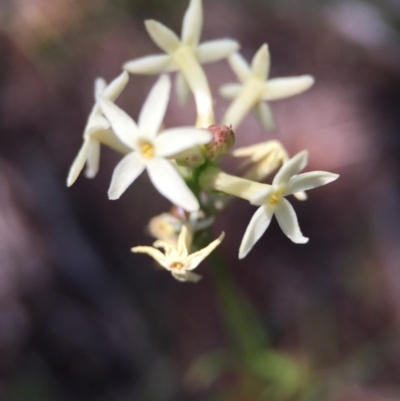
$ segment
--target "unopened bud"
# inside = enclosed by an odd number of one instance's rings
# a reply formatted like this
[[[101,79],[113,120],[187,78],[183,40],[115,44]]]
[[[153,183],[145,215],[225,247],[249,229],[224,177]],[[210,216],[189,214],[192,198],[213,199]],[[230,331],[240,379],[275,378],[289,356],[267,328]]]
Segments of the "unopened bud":
[[[205,161],[204,151],[201,146],[197,146],[190,149],[179,154],[176,158],[178,165],[186,167],[195,168],[202,165]]]
[[[206,152],[206,156],[211,160],[212,160],[221,155],[226,154],[229,150],[235,143],[235,138],[234,133],[231,126],[217,125],[217,124],[209,127],[208,129],[213,135],[213,139],[210,143],[205,146]]]

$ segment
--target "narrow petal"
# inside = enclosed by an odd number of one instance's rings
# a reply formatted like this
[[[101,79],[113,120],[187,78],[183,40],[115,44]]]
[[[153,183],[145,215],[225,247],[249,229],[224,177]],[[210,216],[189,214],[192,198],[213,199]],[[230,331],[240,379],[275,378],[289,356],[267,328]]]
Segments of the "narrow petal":
[[[230,99],[234,98],[235,97],[239,94],[243,87],[243,85],[236,83],[232,83],[230,84],[226,84],[220,87],[219,90],[220,95],[225,98]]]
[[[273,208],[269,206],[260,206],[255,213],[252,218],[247,228],[241,243],[239,251],[239,259],[243,259],[245,257],[267,229],[271,221],[273,214]]]
[[[164,254],[160,251],[159,250],[149,246],[137,246],[132,248],[131,247],[131,252],[138,253],[143,253],[149,255],[163,267],[166,268],[168,265]]]
[[[182,73],[178,71],[176,74],[175,83],[175,89],[180,106],[184,106],[187,102],[189,98],[191,91],[190,93],[190,88],[187,82]]]
[[[187,10],[184,16],[182,27],[182,32],[181,36],[184,44],[194,47],[198,45],[200,39],[203,22],[203,15],[202,0],[191,0]]]
[[[95,87],[94,94],[94,98],[97,102],[99,99],[99,98],[104,92],[107,86],[107,84],[105,80],[103,78],[99,77],[95,79],[95,83],[94,87]]]
[[[92,115],[94,116],[90,116],[87,125],[85,129],[85,135],[95,135],[96,132],[100,131],[107,130],[110,128],[110,124],[108,120],[104,117],[101,115]]]
[[[147,169],[151,180],[153,184],[159,192],[173,203],[181,207],[190,212],[199,210],[199,204],[197,199],[187,186],[185,182],[171,163],[164,159],[160,158],[151,159],[147,164]]]
[[[267,81],[264,91],[263,96],[263,100],[266,101],[276,100],[293,96],[301,93],[307,90],[313,85],[314,81],[313,77],[309,75],[305,75],[297,77],[277,78],[273,79]]]
[[[276,128],[276,126],[273,114],[271,109],[268,104],[262,101],[258,103],[254,109],[256,116],[258,120],[264,128],[268,131],[274,131]]]
[[[176,255],[177,251],[176,253],[175,245],[172,244],[168,242],[161,240],[157,240],[153,243],[153,247],[164,249],[166,260]],[[165,267],[169,270],[170,270],[169,264],[168,266]]]
[[[108,193],[109,199],[114,200],[119,198],[122,194],[133,182],[143,171],[145,167],[144,163],[140,157],[136,152],[131,152],[122,159],[118,164],[114,170],[110,186]]]
[[[190,255],[189,256],[187,260],[188,265],[187,270],[192,270],[196,268],[217,246],[221,243],[225,235],[223,231],[220,236],[204,248]]]
[[[164,72],[171,72],[177,69],[170,55],[151,55],[126,62],[123,66],[124,69],[133,74],[150,74],[150,75],[163,73]]]
[[[243,83],[248,80],[251,76],[251,73],[250,68],[248,64],[244,58],[238,53],[233,53],[228,59],[228,61],[232,69],[240,81]]]
[[[104,97],[111,101],[114,102],[124,89],[128,83],[129,79],[129,74],[125,71],[124,70],[121,74],[112,81],[110,83],[105,90],[103,94]]]
[[[322,171],[314,171],[300,174],[291,178],[288,183],[284,196],[293,194],[301,191],[305,191],[321,186],[325,185],[337,179],[340,175]]]
[[[156,150],[156,155],[163,157],[171,157],[179,153],[195,146],[209,143],[213,137],[209,131],[204,129],[198,129],[191,127],[181,127],[163,131],[160,135],[156,137],[154,141]]]
[[[275,208],[275,214],[278,222],[282,230],[286,236],[294,242],[300,244],[306,243],[310,240],[303,236],[299,227],[297,217],[295,212],[292,206],[287,200],[283,198],[278,203]]]
[[[105,99],[101,99],[100,106],[105,116],[106,116],[110,123],[114,132],[123,143],[127,146],[132,149],[136,139],[138,135],[138,128],[136,124],[130,116],[129,116],[121,109],[113,103]]]
[[[177,35],[170,29],[157,21],[153,20],[148,20],[144,23],[149,34],[155,43],[163,50],[167,53],[171,53],[175,51],[180,45],[180,41]]]
[[[179,274],[175,272],[172,272],[173,277],[179,281],[184,282],[197,282],[203,278],[199,275],[191,272],[186,272],[182,274]]]
[[[88,138],[89,139],[85,139],[81,147],[70,168],[69,173],[67,179],[67,186],[70,187],[76,180],[83,168],[87,160],[87,159],[89,152],[90,147],[92,140]]]
[[[178,236],[177,251],[179,255],[179,258],[184,259],[186,259],[188,255],[188,247],[190,246],[191,238],[191,234],[188,229],[186,225],[182,225],[181,231],[179,237]]]
[[[146,136],[153,139],[157,134],[162,123],[165,114],[169,99],[171,84],[169,76],[163,74],[153,86],[139,114],[138,125],[141,135]]]
[[[87,161],[86,165],[85,176],[87,178],[93,178],[96,176],[99,169],[100,157],[100,143],[97,141],[91,141],[91,143],[89,149]]]
[[[297,192],[292,195],[298,200],[301,201],[306,201],[308,198],[308,196],[306,192],[302,191],[301,192]]]
[[[228,57],[239,50],[240,46],[238,42],[234,40],[230,39],[221,39],[219,40],[207,41],[200,44],[197,49],[197,53],[200,63],[209,63],[218,61],[224,59]]]
[[[308,157],[308,151],[301,151],[293,157],[284,163],[281,168],[275,176],[273,180],[273,186],[287,185],[291,177],[297,175],[306,166]]]
[[[251,70],[252,75],[263,81],[267,79],[269,73],[270,65],[270,56],[267,44],[263,44],[252,59]]]

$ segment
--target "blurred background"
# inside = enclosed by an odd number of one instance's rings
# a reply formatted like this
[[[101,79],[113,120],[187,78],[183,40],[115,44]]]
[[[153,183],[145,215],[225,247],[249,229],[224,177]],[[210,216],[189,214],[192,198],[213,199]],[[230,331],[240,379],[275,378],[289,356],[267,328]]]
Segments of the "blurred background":
[[[317,84],[305,94],[271,104],[279,127],[277,134],[266,133],[250,114],[236,133],[238,147],[276,138],[293,154],[307,148],[310,152],[308,171],[325,170],[341,174],[339,181],[311,192],[307,202],[296,202],[295,207],[303,233],[311,239],[308,245],[293,245],[282,233],[275,221],[245,260],[237,260],[238,246],[255,208],[237,199],[226,214],[219,216],[213,230],[215,238],[223,230],[227,235],[220,248],[245,307],[233,321],[251,346],[260,341],[251,376],[233,356],[230,323],[226,324],[207,260],[198,270],[204,279],[197,285],[178,283],[144,256],[130,254],[130,246],[153,243],[145,228],[150,218],[169,209],[169,203],[155,192],[144,173],[117,203],[106,199],[111,173],[120,156],[103,148],[100,173],[93,181],[81,176],[72,188],[65,188],[67,172],[81,144],[86,119],[93,104],[93,81],[99,75],[109,81],[118,75],[124,61],[159,52],[146,33],[142,20],[154,17],[179,33],[187,0],[0,0],[0,400],[22,401],[81,400],[152,401],[215,400],[238,401],[273,400],[400,401],[400,0],[301,0],[204,0],[205,20],[202,40],[232,37],[242,44],[242,53],[249,61],[261,44],[269,43],[272,59],[271,77],[313,74]],[[155,77],[133,76],[117,103],[135,118]],[[215,97],[217,115],[221,117],[228,103],[218,97],[216,88],[235,79],[226,62],[220,62],[206,67]],[[195,112],[193,100],[181,111],[174,94],[167,113],[166,126],[193,124]],[[223,167],[235,174],[237,162],[228,157]],[[263,391],[252,395],[253,381],[262,382]]]

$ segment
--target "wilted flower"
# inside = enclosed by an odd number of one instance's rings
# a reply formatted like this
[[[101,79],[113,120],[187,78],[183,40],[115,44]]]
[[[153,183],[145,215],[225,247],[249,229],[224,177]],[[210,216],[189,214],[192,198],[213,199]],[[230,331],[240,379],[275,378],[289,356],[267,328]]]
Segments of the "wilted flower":
[[[158,262],[161,266],[170,271],[174,278],[180,281],[189,281],[196,282],[200,280],[202,277],[192,272],[221,242],[225,236],[223,232],[219,237],[204,248],[196,252],[189,254],[192,238],[192,234],[188,228],[183,224],[177,245],[176,245],[160,240],[154,242],[153,247],[147,246],[141,246],[133,247],[131,250],[136,253],[146,253]],[[165,251],[163,253],[157,248],[161,248]]]

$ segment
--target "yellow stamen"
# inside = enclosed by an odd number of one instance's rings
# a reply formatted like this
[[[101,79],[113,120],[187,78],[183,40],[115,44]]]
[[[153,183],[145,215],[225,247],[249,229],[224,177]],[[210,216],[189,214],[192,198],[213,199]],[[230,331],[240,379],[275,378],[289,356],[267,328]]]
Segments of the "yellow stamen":
[[[144,158],[149,159],[153,158],[155,154],[155,150],[153,145],[152,143],[145,140],[140,140],[139,143],[139,149],[141,154]]]
[[[170,267],[171,269],[182,270],[180,269],[184,268],[184,264],[178,261],[176,262],[171,263]]]
[[[272,205],[276,204],[279,200],[279,198],[277,194],[276,194],[272,195],[272,196],[269,202]]]

